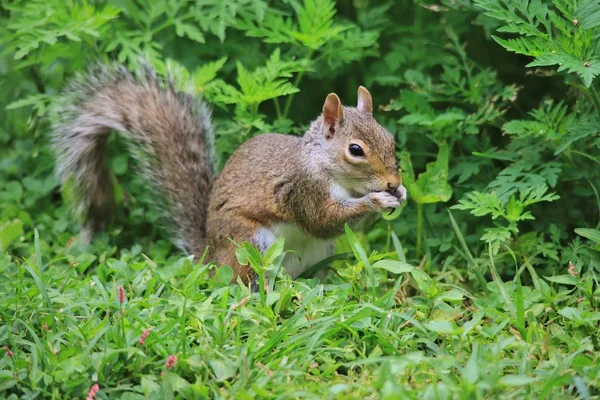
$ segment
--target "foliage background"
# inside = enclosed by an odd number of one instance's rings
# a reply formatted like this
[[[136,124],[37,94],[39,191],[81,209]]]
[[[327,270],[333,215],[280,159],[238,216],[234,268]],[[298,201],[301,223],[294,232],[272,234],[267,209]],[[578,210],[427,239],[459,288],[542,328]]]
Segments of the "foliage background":
[[[6,346],[0,364],[0,389],[7,397],[84,397],[95,382],[101,385],[97,397],[319,397],[392,398],[401,394],[409,398],[569,397],[596,398],[600,395],[598,251],[600,247],[599,153],[600,101],[596,77],[600,72],[600,7],[595,1],[537,0],[353,1],[177,0],[27,1],[0,2],[0,252],[0,345]],[[109,229],[87,247],[73,240],[80,227],[68,210],[68,190],[61,193],[53,175],[53,159],[48,147],[56,99],[66,81],[93,60],[116,60],[134,68],[142,54],[163,74],[170,70],[180,86],[205,97],[213,105],[221,163],[247,138],[268,130],[299,135],[320,111],[327,93],[336,92],[346,104],[354,105],[358,84],[367,85],[374,97],[377,119],[394,133],[410,201],[401,211],[366,223],[362,232],[339,238],[338,251],[352,255],[336,262],[324,287],[315,280],[290,281],[279,270],[281,248],[262,258],[247,247],[246,254],[269,281],[269,292],[254,293],[233,284],[226,268],[209,278],[207,266],[195,265],[172,248],[165,230],[155,227],[159,214],[149,206],[151,198],[128,156],[119,152],[120,138],[111,138],[110,160],[120,206]],[[138,342],[147,327],[153,327],[146,343]],[[165,365],[168,355],[178,356],[175,366]]]

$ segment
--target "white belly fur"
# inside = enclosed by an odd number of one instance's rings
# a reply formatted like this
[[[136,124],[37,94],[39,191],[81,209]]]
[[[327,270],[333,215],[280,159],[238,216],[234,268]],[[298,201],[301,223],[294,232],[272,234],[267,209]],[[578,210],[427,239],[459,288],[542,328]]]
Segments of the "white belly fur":
[[[256,234],[254,238],[255,243],[260,251],[264,254],[273,243],[282,235],[285,239],[285,250],[294,252],[286,254],[283,265],[294,280],[306,270],[318,262],[334,254],[334,241],[318,239],[306,234],[296,224],[282,223],[266,228],[261,228]]]

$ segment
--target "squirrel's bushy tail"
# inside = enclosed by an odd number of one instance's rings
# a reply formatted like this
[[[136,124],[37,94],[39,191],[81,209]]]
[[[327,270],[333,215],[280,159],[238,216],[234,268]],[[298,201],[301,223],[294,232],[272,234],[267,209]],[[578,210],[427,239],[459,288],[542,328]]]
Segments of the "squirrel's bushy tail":
[[[209,198],[215,178],[212,130],[210,112],[206,106],[191,95],[176,90],[170,81],[158,78],[153,70],[147,67],[135,75],[118,66],[95,65],[89,69],[88,74],[75,78],[67,88],[61,101],[60,120],[53,137],[53,145],[57,159],[57,174],[61,185],[71,181],[76,195],[76,211],[85,221],[84,234],[90,235],[104,223],[113,199],[112,183],[105,158],[106,140],[111,131],[118,131],[126,137],[131,151],[141,166],[142,173],[157,191],[155,197],[165,201],[165,213],[175,232],[177,245],[187,252],[200,256],[204,249]]]

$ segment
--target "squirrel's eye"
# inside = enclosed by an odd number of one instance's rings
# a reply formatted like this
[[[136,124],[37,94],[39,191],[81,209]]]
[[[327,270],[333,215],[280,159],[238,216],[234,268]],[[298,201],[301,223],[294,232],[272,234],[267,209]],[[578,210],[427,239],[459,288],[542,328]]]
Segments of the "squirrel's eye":
[[[362,148],[357,144],[351,144],[349,148],[349,152],[354,156],[360,157],[358,156],[364,156],[364,152]]]

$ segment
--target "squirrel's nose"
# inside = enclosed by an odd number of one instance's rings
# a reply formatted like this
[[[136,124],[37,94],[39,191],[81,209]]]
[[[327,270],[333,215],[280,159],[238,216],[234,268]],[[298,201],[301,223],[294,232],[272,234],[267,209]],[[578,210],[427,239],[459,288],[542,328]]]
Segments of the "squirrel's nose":
[[[398,188],[401,184],[401,180],[400,179],[396,179],[392,181],[388,181],[387,185],[390,190],[394,190]]]
[[[398,188],[402,183],[402,179],[398,173],[394,174],[388,175],[387,180],[387,186],[389,190],[394,190]]]

